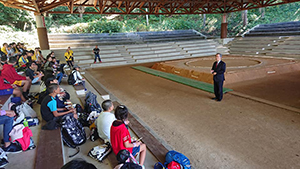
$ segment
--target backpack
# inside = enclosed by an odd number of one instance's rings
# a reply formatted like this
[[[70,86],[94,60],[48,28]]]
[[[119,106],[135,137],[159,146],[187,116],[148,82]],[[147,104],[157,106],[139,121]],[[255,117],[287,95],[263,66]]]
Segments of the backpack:
[[[154,166],[154,169],[165,169],[165,167],[161,162],[157,162]]]
[[[87,119],[88,119],[89,114],[85,112],[80,104],[76,104],[75,108],[78,115],[78,120],[84,127],[88,127],[89,125],[89,123]]]
[[[180,164],[174,161],[172,161],[172,162],[168,164],[167,169],[181,169],[182,168]]]
[[[170,151],[166,154],[166,159],[165,166],[166,166],[173,161],[174,161],[178,163],[183,166],[184,169],[191,169],[191,167],[189,159],[184,155],[176,151],[172,150]]]
[[[72,115],[70,114],[71,115],[66,115],[62,117],[61,124],[61,133],[63,141],[68,147],[77,149],[77,151],[75,154],[68,156],[71,157],[72,157],[79,153],[80,150],[78,146],[84,144],[86,141],[86,134],[84,129],[79,121],[73,117],[73,113]]]
[[[85,104],[84,109],[85,107],[85,113],[86,111],[89,115],[92,111],[96,111],[97,113],[101,113],[102,109],[100,105],[97,101],[97,96],[93,93],[90,91],[86,94]]]
[[[105,143],[107,144],[100,145],[93,148],[89,151],[88,156],[89,156],[98,161],[101,162],[112,152],[112,149],[110,143]]]
[[[69,85],[72,85],[76,82],[74,78],[74,75],[73,75],[75,71],[73,71],[69,74],[68,79],[69,80],[67,80]]]

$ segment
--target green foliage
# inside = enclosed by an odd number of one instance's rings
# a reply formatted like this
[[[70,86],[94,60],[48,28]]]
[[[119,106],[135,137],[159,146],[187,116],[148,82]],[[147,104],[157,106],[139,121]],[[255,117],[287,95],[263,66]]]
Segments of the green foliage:
[[[149,15],[148,20],[150,25],[147,25],[145,15],[96,15],[83,14],[81,19],[78,14],[48,14],[45,18],[47,28],[50,31],[77,33],[106,33],[125,32],[148,31],[161,31],[172,30],[193,29],[210,36],[220,36],[222,14],[207,14],[204,21],[204,15]],[[248,10],[248,24],[244,27],[242,21],[241,12],[229,13],[227,18],[228,24],[228,36],[231,37],[240,35],[257,25],[262,24],[293,21],[300,21],[300,2],[292,3],[264,8],[265,12],[264,17],[259,9],[254,9]],[[32,13],[16,9],[5,7],[0,3],[0,21],[1,25],[8,25],[16,30],[23,30],[26,25],[32,25],[34,22],[34,18]],[[61,6],[54,9],[54,11],[70,11],[66,6]],[[87,7],[84,11],[95,12],[97,11],[92,7]],[[69,27],[66,29],[61,27]]]
[[[103,21],[93,22],[86,24],[85,23],[77,24],[71,29],[69,33],[113,33],[120,32],[121,28],[122,28],[122,24],[120,21],[116,21],[112,20],[113,21]]]
[[[32,16],[29,15],[29,12],[22,10],[6,7],[1,3],[0,4],[0,25],[8,25],[12,27],[13,29],[18,30],[22,30],[31,29],[34,22]]]

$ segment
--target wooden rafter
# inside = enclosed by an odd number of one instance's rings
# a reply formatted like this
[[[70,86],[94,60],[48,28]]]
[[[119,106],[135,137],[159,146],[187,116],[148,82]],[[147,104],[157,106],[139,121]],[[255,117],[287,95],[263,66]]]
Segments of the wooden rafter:
[[[296,2],[300,1],[300,0],[85,0],[83,3],[82,0],[0,0],[0,4],[1,3],[7,6],[24,10],[32,11],[38,13],[42,13],[46,12],[53,13],[74,13],[78,12],[76,7],[80,6],[89,7],[93,7],[98,14],[185,14],[222,13],[226,13],[245,10],[277,5],[288,3]],[[67,6],[69,11],[50,11],[59,6]],[[84,12],[87,14],[95,14],[92,12]],[[148,11],[144,10],[148,8]]]

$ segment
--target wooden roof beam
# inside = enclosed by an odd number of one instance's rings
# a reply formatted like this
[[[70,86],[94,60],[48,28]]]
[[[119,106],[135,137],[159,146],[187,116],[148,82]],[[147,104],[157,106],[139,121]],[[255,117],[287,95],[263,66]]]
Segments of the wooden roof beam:
[[[40,10],[38,5],[36,1],[37,0],[32,0],[33,3],[38,13],[40,13]]]
[[[41,12],[46,12],[63,4],[69,2],[74,1],[72,0],[60,0],[60,1],[56,3],[52,3],[51,5],[48,5],[41,9]]]

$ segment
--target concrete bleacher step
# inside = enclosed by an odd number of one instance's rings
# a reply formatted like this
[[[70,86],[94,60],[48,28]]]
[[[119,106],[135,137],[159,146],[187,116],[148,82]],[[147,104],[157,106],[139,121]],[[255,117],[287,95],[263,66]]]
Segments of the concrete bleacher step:
[[[217,47],[214,45],[208,45],[204,46],[195,46],[185,47],[181,49],[183,50],[197,50],[202,49],[213,48]]]
[[[151,51],[151,48],[147,47],[141,47],[139,48],[127,48],[125,49],[129,52],[133,52],[146,51]]]
[[[101,58],[101,61],[105,63],[108,62],[120,61],[124,61],[125,59],[122,57],[114,57],[112,58]],[[90,59],[88,60],[80,60],[79,59],[78,64],[89,64],[94,63],[94,59]]]
[[[295,35],[300,35],[300,31],[284,31],[278,32],[280,31],[276,31],[272,32],[270,31],[268,32],[263,32],[265,33],[257,32],[252,32],[249,34],[245,34],[245,36],[274,36],[285,35],[283,36],[292,35],[290,36]]]
[[[216,51],[212,51],[208,52],[200,53],[195,53],[191,54],[191,57],[197,57],[210,56],[214,56],[216,53]]]
[[[90,55],[86,56],[74,56],[74,58],[75,62],[79,60],[93,59],[94,58],[93,55]]]
[[[186,52],[190,54],[200,53],[203,53],[215,51],[217,50],[214,48],[210,49],[202,50],[190,50]]]
[[[168,60],[173,60],[185,58],[184,56],[180,55],[178,56],[162,57],[156,57],[150,58],[140,59],[134,60],[138,63],[154,62]]]
[[[133,56],[142,55],[148,55],[153,54],[156,52],[151,50],[149,51],[135,52],[129,52],[129,54]]]
[[[90,67],[93,68],[100,67],[113,66],[126,65],[127,63],[127,61],[125,60],[121,60],[123,61],[118,61],[108,62],[104,63],[106,62],[91,64]]]

